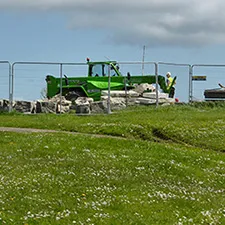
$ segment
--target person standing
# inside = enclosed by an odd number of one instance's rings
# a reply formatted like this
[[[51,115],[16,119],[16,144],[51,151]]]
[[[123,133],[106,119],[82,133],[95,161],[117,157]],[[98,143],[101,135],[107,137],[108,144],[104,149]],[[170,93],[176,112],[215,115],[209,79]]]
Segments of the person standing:
[[[169,94],[169,98],[173,98],[175,93],[175,87],[174,87],[176,83],[175,80],[176,79],[171,77],[171,73],[169,72],[167,72],[166,77],[167,77],[166,81],[167,85],[167,89],[168,91],[170,88]]]

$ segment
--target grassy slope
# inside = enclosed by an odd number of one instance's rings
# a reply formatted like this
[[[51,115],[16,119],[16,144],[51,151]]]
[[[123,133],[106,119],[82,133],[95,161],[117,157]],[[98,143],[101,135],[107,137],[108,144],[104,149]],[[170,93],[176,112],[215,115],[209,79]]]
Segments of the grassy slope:
[[[13,115],[0,115],[0,126],[24,127],[43,128],[59,130],[74,131],[88,133],[93,133],[106,134],[131,138],[138,138],[148,140],[170,139],[174,142],[180,142],[189,144],[198,147],[221,151],[225,151],[225,115],[224,113],[225,107],[217,108],[212,108],[206,107],[202,108],[198,108],[183,106],[177,107],[166,107],[157,109],[149,107],[134,108],[111,115],[80,116],[68,115]]]
[[[135,140],[119,140],[104,138],[83,137],[82,135],[56,134],[15,134],[6,132],[1,135],[0,141],[1,145],[0,162],[0,185],[1,191],[0,214],[2,219],[8,224],[22,223],[33,224],[71,224],[80,222],[84,224],[177,224],[181,222],[185,224],[196,223],[194,224],[206,223],[224,224],[225,220],[223,212],[225,199],[224,190],[225,181],[224,176],[225,156],[221,153],[206,151],[175,145],[157,143]]]
[[[225,203],[225,178],[224,174],[225,164],[225,155],[219,150],[224,150],[225,122],[224,109],[201,109],[178,107],[154,109],[143,107],[145,108],[128,110],[111,115],[106,115],[83,117],[68,115],[57,116],[53,115],[37,115],[33,116],[21,115],[0,115],[0,126],[10,126],[43,128],[105,134],[128,137],[128,139],[119,139],[88,137],[83,135],[57,134],[16,134],[8,132],[2,132],[0,136],[0,219],[8,224],[122,224],[225,224]]]

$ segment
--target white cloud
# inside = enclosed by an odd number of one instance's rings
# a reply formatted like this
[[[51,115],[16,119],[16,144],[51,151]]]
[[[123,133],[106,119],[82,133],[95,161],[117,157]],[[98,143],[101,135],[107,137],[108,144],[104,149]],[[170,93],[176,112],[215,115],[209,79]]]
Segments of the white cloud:
[[[8,11],[12,10],[25,11],[55,11],[64,13],[69,17],[68,26],[71,29],[81,28],[80,29],[94,28],[106,30],[106,37],[110,37],[110,40],[118,44],[135,44],[157,46],[161,45],[188,46],[194,46],[225,43],[225,15],[223,11],[225,5],[225,1],[219,0],[210,1],[200,0],[120,0],[109,1],[105,0],[40,0],[36,1],[32,0],[29,1],[25,0],[0,0],[0,10]]]

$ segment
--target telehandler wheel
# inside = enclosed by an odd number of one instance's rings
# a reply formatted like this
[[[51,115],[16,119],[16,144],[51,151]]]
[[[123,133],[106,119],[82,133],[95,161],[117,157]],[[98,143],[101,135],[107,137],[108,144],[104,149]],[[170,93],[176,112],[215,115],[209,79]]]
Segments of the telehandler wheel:
[[[73,101],[74,101],[79,97],[83,97],[84,96],[82,92],[78,90],[74,91],[69,91],[65,96],[66,100]]]

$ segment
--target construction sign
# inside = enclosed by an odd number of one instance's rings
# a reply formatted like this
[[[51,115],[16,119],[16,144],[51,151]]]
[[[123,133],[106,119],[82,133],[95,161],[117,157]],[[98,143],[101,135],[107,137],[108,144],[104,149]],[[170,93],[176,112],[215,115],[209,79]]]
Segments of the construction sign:
[[[206,81],[206,76],[192,76],[192,80],[195,81]]]

